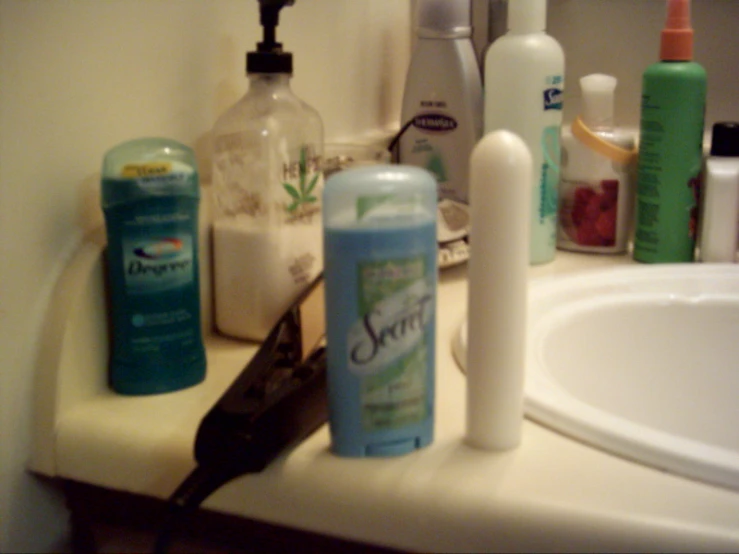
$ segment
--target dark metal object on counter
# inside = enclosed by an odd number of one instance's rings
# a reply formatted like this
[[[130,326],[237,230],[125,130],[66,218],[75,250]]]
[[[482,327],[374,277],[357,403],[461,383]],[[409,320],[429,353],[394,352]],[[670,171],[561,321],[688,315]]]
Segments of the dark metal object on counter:
[[[166,521],[155,546],[155,553],[166,553],[178,527],[206,498],[229,481],[244,474],[260,472],[288,447],[302,441],[328,420],[328,409],[326,385],[325,318],[323,277],[319,277],[311,286],[287,311],[275,326],[250,362],[221,397],[203,418],[197,431],[194,448],[196,467],[169,498]]]

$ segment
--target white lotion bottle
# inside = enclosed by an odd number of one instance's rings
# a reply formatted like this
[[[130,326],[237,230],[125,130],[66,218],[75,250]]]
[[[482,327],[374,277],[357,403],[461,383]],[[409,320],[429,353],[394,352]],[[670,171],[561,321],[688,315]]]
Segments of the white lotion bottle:
[[[469,0],[420,0],[418,4],[418,40],[412,56],[406,79],[401,114],[401,123],[405,128],[400,137],[399,148],[399,163],[420,167],[430,171],[437,179],[439,204],[437,232],[439,243],[447,243],[464,238],[468,231],[468,167],[470,153],[481,136],[483,103],[482,80],[471,38],[471,9]]]
[[[493,42],[486,53],[484,72],[484,134],[504,128],[520,136],[528,146],[534,161],[534,168],[530,185],[532,190],[530,250],[530,263],[536,265],[554,260],[556,249],[558,195],[560,155],[560,129],[562,122],[562,101],[565,60],[563,50],[556,40],[545,32],[547,0],[512,0],[508,6],[508,32]]]
[[[467,333],[467,393],[466,444],[482,450],[500,451],[515,448],[520,443],[523,414],[523,393],[526,335],[528,251],[530,226],[528,217],[531,201],[530,181],[532,173],[532,157],[523,139],[508,131],[502,130],[487,134],[474,149],[470,160],[471,202],[471,217]]]
[[[701,209],[699,241],[700,261],[711,263],[735,263],[739,239],[739,122],[716,122],[712,128],[712,137],[710,153],[705,162],[703,181],[703,199]]]

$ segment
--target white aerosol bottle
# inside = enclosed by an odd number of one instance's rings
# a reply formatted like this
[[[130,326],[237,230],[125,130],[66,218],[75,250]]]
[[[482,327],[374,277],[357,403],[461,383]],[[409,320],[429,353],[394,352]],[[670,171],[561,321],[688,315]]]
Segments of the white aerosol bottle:
[[[564,86],[564,53],[558,42],[545,32],[547,0],[513,0],[508,4],[508,32],[493,42],[486,53],[484,72],[484,134],[503,128],[513,132],[524,140],[533,157],[530,251],[530,263],[539,264],[553,261],[556,249],[557,218],[560,153],[559,137],[562,120],[562,97]]]

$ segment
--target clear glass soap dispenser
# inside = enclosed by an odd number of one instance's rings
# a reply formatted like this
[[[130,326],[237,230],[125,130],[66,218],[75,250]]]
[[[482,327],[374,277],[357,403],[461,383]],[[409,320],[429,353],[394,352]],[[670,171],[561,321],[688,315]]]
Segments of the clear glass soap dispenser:
[[[219,332],[232,337],[262,341],[297,296],[322,272],[323,260],[321,214],[323,127],[319,113],[295,95],[291,89],[292,57],[275,39],[279,11],[288,1],[260,0],[261,20],[264,30],[264,38],[255,51],[247,54],[247,71],[249,86],[247,93],[218,119],[213,130],[214,151],[213,156],[214,218],[213,231],[215,321]]]

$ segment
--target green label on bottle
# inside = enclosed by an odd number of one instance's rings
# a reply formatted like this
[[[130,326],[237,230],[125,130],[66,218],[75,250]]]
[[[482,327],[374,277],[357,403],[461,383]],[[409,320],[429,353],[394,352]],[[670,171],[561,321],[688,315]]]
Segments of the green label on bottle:
[[[283,180],[282,187],[288,194],[290,201],[285,206],[288,215],[288,222],[298,219],[312,218],[320,213],[320,198],[323,177],[320,167],[320,159],[313,153],[313,149],[303,145],[300,149],[300,155],[298,163],[285,164],[283,170]]]

